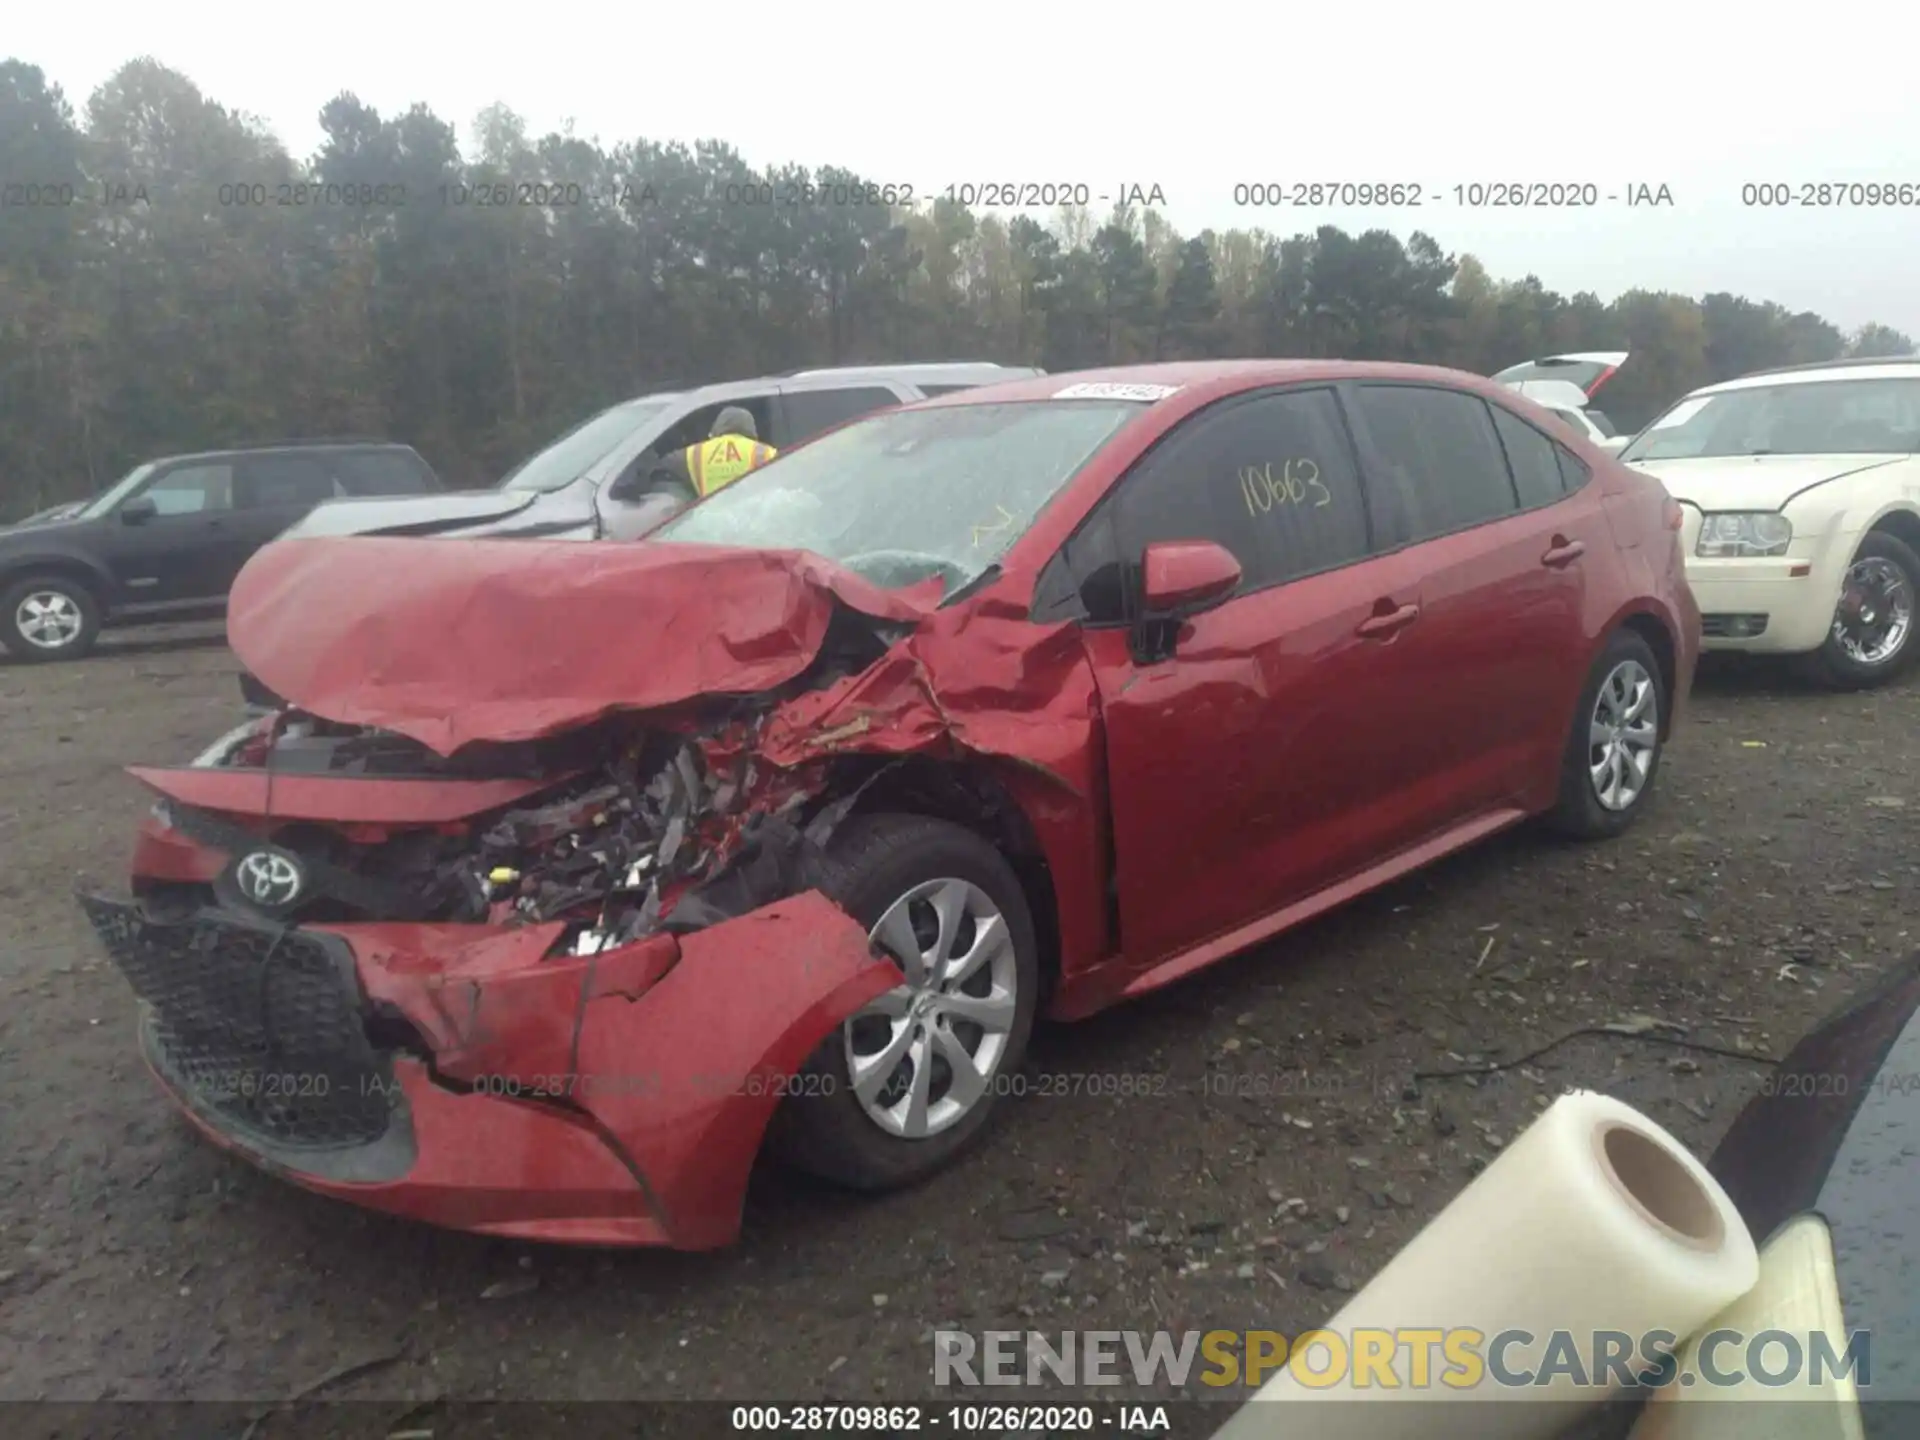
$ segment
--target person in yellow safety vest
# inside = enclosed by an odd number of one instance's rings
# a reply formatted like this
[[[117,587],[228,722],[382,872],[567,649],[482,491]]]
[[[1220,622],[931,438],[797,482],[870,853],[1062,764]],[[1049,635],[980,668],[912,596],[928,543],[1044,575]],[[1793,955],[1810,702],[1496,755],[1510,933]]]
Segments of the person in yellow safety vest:
[[[716,417],[708,439],[664,458],[655,469],[656,478],[669,479],[691,490],[693,497],[704,498],[776,457],[777,449],[758,440],[756,423],[750,411],[738,406],[727,406]]]

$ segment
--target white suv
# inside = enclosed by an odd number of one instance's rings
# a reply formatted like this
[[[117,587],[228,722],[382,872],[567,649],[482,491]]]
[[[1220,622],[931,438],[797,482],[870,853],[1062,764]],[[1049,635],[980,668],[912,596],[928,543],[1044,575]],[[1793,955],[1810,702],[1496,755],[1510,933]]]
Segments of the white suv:
[[[1914,656],[1915,591],[1920,591],[1920,357],[1836,362],[1764,372],[1696,390],[1660,416],[1621,452],[1621,461],[1657,477],[1683,506],[1688,579],[1703,614],[1703,647],[1801,656],[1822,679],[1844,688],[1861,688],[1890,680]]]

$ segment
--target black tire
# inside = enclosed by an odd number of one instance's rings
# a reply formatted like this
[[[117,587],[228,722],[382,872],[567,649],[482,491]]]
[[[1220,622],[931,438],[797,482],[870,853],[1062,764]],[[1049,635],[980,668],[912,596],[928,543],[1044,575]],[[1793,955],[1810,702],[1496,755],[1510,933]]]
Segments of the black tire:
[[[1814,682],[1836,690],[1861,690],[1885,684],[1904,672],[1920,653],[1914,639],[1914,628],[1920,617],[1913,613],[1916,597],[1920,597],[1920,555],[1898,537],[1884,532],[1868,532],[1849,564],[1849,568],[1866,559],[1883,559],[1899,569],[1905,580],[1910,615],[1906,635],[1896,649],[1884,659],[1869,664],[1847,654],[1830,630],[1821,648],[1807,656],[1800,668]]]
[[[65,575],[32,575],[8,584],[0,595],[0,642],[16,659],[30,664],[83,658],[93,649],[101,624],[100,606],[89,589],[82,583]],[[79,628],[64,643],[53,645],[29,639],[20,627],[20,608],[35,595],[53,596],[71,606],[79,618]]]
[[[1584,840],[1608,838],[1624,833],[1643,809],[1654,789],[1664,746],[1663,737],[1669,703],[1665,677],[1650,644],[1638,634],[1623,628],[1611,637],[1593,666],[1574,715],[1564,751],[1559,796],[1547,819],[1550,828],[1570,838]],[[1602,690],[1628,664],[1637,665],[1651,681],[1653,700],[1653,738],[1646,775],[1636,794],[1623,808],[1613,808],[1602,802],[1592,772],[1594,746],[1591,737]]]
[[[997,1090],[1022,1066],[1037,1007],[1039,971],[1035,930],[1022,887],[1007,861],[982,837],[947,821],[900,814],[857,815],[843,823],[829,847],[832,875],[824,888],[864,927],[872,928],[893,904],[920,884],[939,879],[959,879],[978,887],[1006,921],[1014,953],[1015,1011],[1004,1049],[983,1094],[957,1123],[929,1137],[910,1139],[888,1133],[869,1117],[853,1089],[846,1056],[846,1027],[838,1027],[801,1069],[799,1080],[775,1117],[768,1139],[775,1155],[792,1166],[835,1184],[862,1191],[884,1191],[913,1183],[944,1167],[981,1134],[1001,1097]]]

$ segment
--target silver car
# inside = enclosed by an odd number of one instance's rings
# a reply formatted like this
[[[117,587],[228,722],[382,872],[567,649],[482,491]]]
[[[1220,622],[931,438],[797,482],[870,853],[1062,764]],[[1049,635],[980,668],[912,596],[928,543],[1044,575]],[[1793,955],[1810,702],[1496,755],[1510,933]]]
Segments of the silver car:
[[[818,369],[641,396],[614,406],[584,421],[513,470],[493,489],[414,497],[339,500],[319,505],[281,538],[356,534],[485,536],[590,540],[632,538],[655,527],[680,503],[653,493],[648,484],[655,462],[706,437],[723,406],[742,406],[755,416],[759,437],[782,451],[865,413],[954,391],[1044,373],[1036,368],[957,362]]]

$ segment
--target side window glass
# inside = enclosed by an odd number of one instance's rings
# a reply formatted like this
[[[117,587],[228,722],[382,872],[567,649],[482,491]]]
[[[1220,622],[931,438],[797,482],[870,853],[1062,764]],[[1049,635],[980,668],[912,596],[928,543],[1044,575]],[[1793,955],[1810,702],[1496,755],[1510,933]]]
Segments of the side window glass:
[[[1504,450],[1521,507],[1527,509],[1556,502],[1564,497],[1564,488],[1557,456],[1558,447],[1543,434],[1498,405],[1491,407],[1495,427]]]
[[[1487,403],[1475,394],[1429,386],[1361,384],[1353,390],[1358,416],[1372,444],[1370,491],[1379,503],[1384,531],[1392,543],[1409,543],[1457,531],[1513,514],[1519,504]]]
[[[1583,461],[1563,447],[1555,445],[1554,449],[1565,492],[1571,494],[1582,488],[1591,477],[1591,470]]]
[[[708,439],[713,424],[723,409],[734,406],[747,410],[754,417],[759,439],[777,445],[781,443],[772,436],[771,396],[757,396],[749,398],[709,404],[689,413],[660,436],[651,447],[656,458],[666,458],[679,451]]]
[[[158,478],[142,492],[143,498],[151,499],[159,516],[184,515],[230,510],[233,506],[233,471],[230,463],[181,466]]]
[[[343,453],[334,458],[335,474],[344,488],[351,494],[367,496],[417,494],[432,493],[435,487],[428,474],[405,453],[393,451],[358,451]]]
[[[779,443],[783,446],[793,446],[823,431],[860,415],[902,403],[890,389],[878,387],[789,392],[782,396],[781,407],[784,413],[784,433]]]
[[[277,455],[259,457],[246,461],[242,471],[237,499],[240,508],[261,509],[286,509],[316,505],[343,492],[325,466],[311,456]]]
[[[1101,507],[1068,539],[1043,571],[1037,583],[1030,615],[1038,623],[1077,619],[1093,624],[1121,623],[1126,617],[1125,577],[1115,549],[1111,507]]]
[[[1232,402],[1186,421],[1123,481],[1115,499],[1116,544],[1128,568],[1135,568],[1146,545],[1160,541],[1207,539],[1227,548],[1243,566],[1243,593],[1363,558],[1369,550],[1366,511],[1340,409],[1331,389],[1275,393]]]

